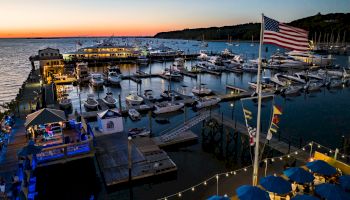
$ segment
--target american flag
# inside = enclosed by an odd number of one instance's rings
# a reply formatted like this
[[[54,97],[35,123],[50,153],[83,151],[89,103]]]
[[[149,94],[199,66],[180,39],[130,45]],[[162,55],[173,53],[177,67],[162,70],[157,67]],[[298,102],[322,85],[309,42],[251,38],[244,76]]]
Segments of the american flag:
[[[263,43],[266,44],[273,44],[285,48],[292,50],[305,51],[309,50],[308,35],[308,31],[298,28],[286,25],[268,17],[264,16],[264,26]]]

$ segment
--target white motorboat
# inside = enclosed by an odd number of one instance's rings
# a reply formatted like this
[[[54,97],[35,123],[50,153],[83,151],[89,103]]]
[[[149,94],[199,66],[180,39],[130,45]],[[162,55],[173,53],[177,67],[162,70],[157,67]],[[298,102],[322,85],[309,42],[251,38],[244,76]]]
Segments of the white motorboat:
[[[292,95],[299,94],[300,90],[304,88],[301,86],[294,86],[292,85],[282,91],[283,94],[286,95]]]
[[[104,80],[102,74],[97,73],[93,73],[92,75],[91,73],[91,77],[90,81],[91,85],[95,87],[99,87],[103,86],[104,82]]]
[[[343,70],[343,71],[327,70],[320,69],[318,72],[321,74],[326,74],[339,77],[345,78],[349,78],[350,76],[345,69],[344,67]]]
[[[211,106],[218,104],[221,100],[220,98],[216,97],[205,97],[203,98],[198,99],[200,100],[196,100],[196,105],[195,105],[198,109],[206,107]]]
[[[166,90],[162,92],[160,96],[166,99],[170,99],[174,97],[175,99],[176,97],[177,99],[178,95],[173,93],[173,92],[170,91],[170,92],[167,90]]]
[[[79,83],[87,82],[91,79],[90,78],[88,70],[88,63],[84,62],[80,62],[76,64],[76,77]]]
[[[281,74],[278,73],[276,74],[272,77],[271,76],[270,81],[280,86],[287,86],[287,83],[283,81],[280,80],[279,77]]]
[[[309,81],[304,87],[305,90],[310,92],[312,91],[316,91],[320,90],[323,85],[323,84],[317,81]]]
[[[339,88],[343,87],[343,83],[342,80],[337,79],[333,79],[330,81],[329,88]]]
[[[150,130],[148,130],[145,128],[131,128],[133,129],[129,129],[128,136],[134,137],[138,136],[142,137],[146,137],[150,135]]]
[[[258,65],[256,63],[248,62],[247,63],[243,63],[242,68],[243,71],[246,72],[257,73],[258,71]]]
[[[207,61],[210,63],[214,65],[221,65],[222,63],[222,58],[219,56],[210,56],[209,60]]]
[[[198,86],[196,86],[192,89],[192,93],[198,95],[207,95],[211,94],[212,90],[208,88],[205,87],[205,84],[200,84],[199,88]]]
[[[171,79],[171,81],[179,81],[183,80],[183,76],[179,73],[175,71],[171,71],[168,69],[166,69],[163,74]]]
[[[143,102],[143,98],[134,93],[130,93],[127,97],[126,95],[126,102],[131,105],[139,105]]]
[[[287,55],[297,60],[299,60],[306,63],[320,66],[324,66],[332,64],[333,58],[325,56],[315,54],[311,52],[307,52],[297,51],[294,50],[286,53]]]
[[[149,62],[149,58],[148,60],[147,56],[139,56],[137,59],[137,63],[139,63],[141,65],[147,65]]]
[[[150,101],[154,101],[155,99],[153,95],[153,91],[150,89],[148,89],[144,91],[144,95],[145,99],[149,100]]]
[[[129,109],[128,112],[129,117],[133,120],[137,120],[141,119],[141,116],[139,112],[135,109]]]
[[[207,51],[203,50],[202,49],[199,53],[199,56],[197,58],[200,60],[208,60],[209,57],[208,56]]]
[[[114,98],[112,93],[110,92],[109,91],[103,99],[102,97],[102,101],[110,108],[115,108],[116,106],[117,100]]]
[[[60,108],[64,109],[68,109],[72,107],[72,103],[71,99],[67,98],[61,98],[63,99],[59,100],[59,104]]]
[[[184,103],[180,103],[166,102],[162,102],[160,103],[156,103],[154,107],[155,107],[155,110],[153,112],[156,114],[160,114],[164,113],[173,112],[178,110],[182,108],[183,106],[184,108]]]
[[[268,62],[268,63],[270,67],[274,67],[282,69],[304,69],[308,68],[308,63],[304,62],[303,61],[294,59],[294,58],[287,55],[284,55],[280,53],[278,53],[276,54],[271,56],[271,58]]]
[[[117,74],[121,74],[121,72],[119,66],[115,65],[116,66],[108,66],[107,69],[107,73],[112,72],[116,72]]]
[[[306,82],[300,75],[299,73],[295,73],[294,75],[282,75],[282,77],[284,77],[290,80],[301,83],[305,84]]]
[[[98,105],[98,101],[95,98],[93,94],[89,94],[87,95],[87,99],[84,103],[84,107],[88,109],[95,110],[97,109],[99,104]]]
[[[185,64],[185,60],[182,58],[175,58],[175,61],[173,63],[171,68],[175,71],[179,71],[184,69]]]
[[[119,85],[122,79],[121,78],[121,74],[119,74],[116,72],[108,72],[108,82],[114,85]]]

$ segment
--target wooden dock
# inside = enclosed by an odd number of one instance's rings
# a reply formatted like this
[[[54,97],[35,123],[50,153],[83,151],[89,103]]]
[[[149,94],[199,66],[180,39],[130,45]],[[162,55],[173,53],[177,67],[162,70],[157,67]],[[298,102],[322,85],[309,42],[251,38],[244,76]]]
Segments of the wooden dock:
[[[125,183],[127,183],[129,179],[128,166],[128,142],[126,134],[120,133],[110,135],[96,138],[97,151],[96,154],[97,161],[106,186],[113,186]],[[142,179],[169,173],[176,172],[177,168],[176,164],[170,159],[166,152],[160,149],[151,138],[145,137],[138,137],[133,139],[131,144],[132,148],[131,152],[132,168],[131,173],[132,177],[131,180],[134,181]]]
[[[269,142],[266,138],[267,137],[266,133],[260,133],[260,143],[264,143],[273,149],[274,149],[284,154],[289,154],[290,152],[294,152],[300,150],[300,148],[293,146],[288,143],[285,142],[278,139],[278,136],[274,136]],[[217,121],[225,126],[233,129],[244,135],[249,136],[246,126],[225,116],[220,116],[220,115],[216,113],[212,113],[211,117]],[[309,155],[308,153],[304,152],[299,152],[298,155],[297,159],[303,160],[304,161],[308,159]]]
[[[188,76],[192,78],[197,78],[197,74],[195,73],[184,70],[181,70],[180,73],[181,74],[185,76]]]
[[[162,148],[171,146],[180,144],[187,143],[195,141],[197,141],[198,137],[196,134],[189,130],[188,130],[179,134],[171,140],[167,140],[167,141],[162,140],[162,136],[158,136],[158,137],[151,138],[158,147]]]

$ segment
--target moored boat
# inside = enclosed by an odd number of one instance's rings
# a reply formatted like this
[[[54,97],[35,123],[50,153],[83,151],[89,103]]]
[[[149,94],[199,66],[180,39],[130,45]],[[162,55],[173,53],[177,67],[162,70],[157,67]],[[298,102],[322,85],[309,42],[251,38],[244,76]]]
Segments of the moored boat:
[[[221,100],[220,98],[216,97],[203,97],[205,98],[201,98],[197,100],[196,99],[196,103],[195,107],[199,109],[202,108],[215,105],[219,103]]]
[[[129,117],[133,120],[137,120],[141,119],[141,116],[139,112],[135,109],[129,109],[128,112]]]
[[[129,136],[134,137],[138,136],[143,137],[149,136],[150,135],[150,131],[145,128],[131,128],[130,130],[129,128],[128,135]]]
[[[95,98],[93,94],[89,94],[87,95],[87,99],[84,103],[84,107],[91,110],[96,110],[98,107],[98,102]]]
[[[116,106],[117,100],[114,98],[112,93],[110,92],[109,91],[103,99],[102,97],[102,101],[110,108],[115,108]]]
[[[159,114],[173,112],[178,110],[182,108],[183,106],[184,108],[184,103],[180,103],[166,102],[160,102],[162,103],[157,103],[154,105],[155,109],[153,112],[156,114]]]
[[[108,72],[108,79],[107,77],[108,82],[114,85],[119,85],[122,79],[121,80],[121,75],[116,72]]]
[[[61,109],[68,109],[72,107],[72,103],[71,99],[67,98],[63,98],[59,101],[59,105]]]
[[[134,93],[130,93],[127,97],[126,95],[126,102],[131,105],[139,105],[143,102],[143,98]]]
[[[91,85],[95,87],[99,87],[103,86],[104,82],[102,74],[97,73],[93,73],[92,75],[91,73],[91,77],[90,81]]]

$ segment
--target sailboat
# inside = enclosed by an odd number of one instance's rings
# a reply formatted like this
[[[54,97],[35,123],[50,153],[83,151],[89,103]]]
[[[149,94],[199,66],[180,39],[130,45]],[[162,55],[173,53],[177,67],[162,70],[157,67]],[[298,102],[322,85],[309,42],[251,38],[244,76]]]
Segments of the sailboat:
[[[239,41],[239,39],[238,39],[236,44],[235,45],[236,47],[240,46]]]
[[[233,46],[232,40],[232,36],[229,36],[228,34],[228,42],[226,44],[229,46]]]
[[[250,46],[252,46],[253,48],[254,44],[253,40],[253,36],[252,34],[252,38]]]
[[[205,43],[204,35],[204,33],[202,37],[201,47],[208,47],[208,43],[206,41]]]
[[[207,95],[211,93],[213,91],[210,89],[205,87],[205,84],[202,84],[201,81],[201,74],[199,77],[199,82],[198,86],[196,86],[192,89],[192,93],[198,95]]]

